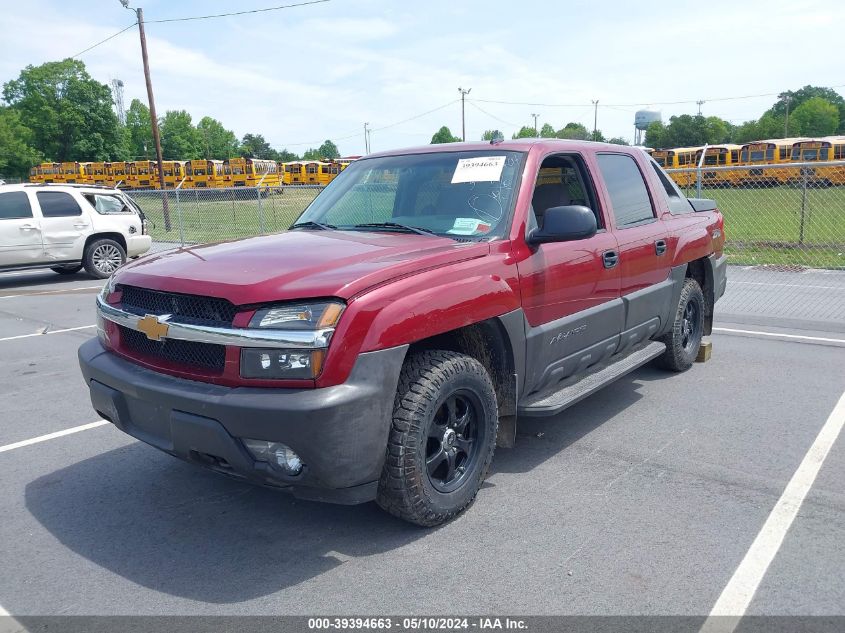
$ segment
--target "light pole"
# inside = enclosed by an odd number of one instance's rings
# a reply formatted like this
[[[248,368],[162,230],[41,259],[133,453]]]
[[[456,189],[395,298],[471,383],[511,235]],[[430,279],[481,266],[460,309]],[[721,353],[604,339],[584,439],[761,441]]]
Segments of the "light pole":
[[[788,138],[789,107],[792,97],[788,94],[783,94],[782,98],[785,103],[785,117],[784,134],[784,138]]]
[[[596,141],[597,139],[597,111],[599,100],[595,99],[597,100],[592,100],[592,104],[594,105],[594,121],[593,136],[593,140]]]
[[[701,107],[705,102],[704,100],[697,100],[696,103],[698,107],[698,115],[696,116],[702,116]]]
[[[539,137],[537,122],[539,115],[539,114],[532,113],[531,115],[534,119],[534,125],[535,137]]]
[[[458,89],[461,94],[462,110],[462,139],[465,143],[466,140],[465,123],[465,96],[471,92],[471,88],[466,90],[465,90],[460,87]]]
[[[369,131],[368,127],[369,123],[365,121],[364,126],[364,135],[365,151],[365,155],[368,155],[370,153],[369,140]]]
[[[165,185],[162,154],[159,130],[150,73],[143,17],[143,12],[141,8],[134,9],[129,6],[129,0],[120,0],[123,7],[136,13],[139,29],[143,64],[146,86],[148,97],[152,132],[157,158],[159,184],[162,191],[163,212],[165,231],[171,231],[171,225],[168,200],[165,190]]]

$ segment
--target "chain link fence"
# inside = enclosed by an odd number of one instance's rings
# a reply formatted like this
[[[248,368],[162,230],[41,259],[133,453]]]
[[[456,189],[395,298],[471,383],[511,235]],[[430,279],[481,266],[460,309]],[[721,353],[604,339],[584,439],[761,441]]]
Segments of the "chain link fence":
[[[735,317],[809,320],[845,326],[845,162],[833,162],[744,167],[708,167],[667,171],[689,197],[714,198],[725,218],[726,248],[730,264],[728,293],[720,304],[720,314]],[[322,186],[300,185],[280,187],[201,188],[176,190],[137,190],[129,192],[153,224],[154,251],[192,244],[227,240],[285,231],[320,192]],[[355,192],[354,202],[369,211],[361,221],[388,220],[390,204],[380,205],[378,191]],[[378,218],[368,217],[377,211]]]

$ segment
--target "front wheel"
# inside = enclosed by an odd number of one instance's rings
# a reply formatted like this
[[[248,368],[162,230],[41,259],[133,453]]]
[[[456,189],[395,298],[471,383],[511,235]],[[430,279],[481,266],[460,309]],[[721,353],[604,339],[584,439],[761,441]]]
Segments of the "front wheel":
[[[126,252],[120,244],[112,239],[105,238],[94,241],[88,245],[84,255],[84,265],[87,272],[96,278],[103,279],[110,277],[126,260]]]
[[[494,387],[487,371],[477,360],[456,352],[435,350],[417,353],[407,358],[401,373],[396,397],[385,462],[379,484],[377,503],[385,510],[407,521],[423,526],[435,526],[452,519],[472,503],[485,477],[493,456],[498,420],[497,402]]]
[[[701,343],[704,327],[704,297],[701,289],[697,281],[686,277],[681,293],[671,330],[660,340],[666,344],[666,351],[657,360],[659,365],[666,369],[678,372],[685,371],[691,367],[697,357]]]

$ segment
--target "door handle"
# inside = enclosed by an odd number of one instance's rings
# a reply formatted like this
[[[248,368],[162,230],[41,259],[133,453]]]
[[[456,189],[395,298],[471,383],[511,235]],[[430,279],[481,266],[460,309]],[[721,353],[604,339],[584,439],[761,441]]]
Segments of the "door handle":
[[[618,264],[619,259],[619,255],[615,250],[606,251],[602,254],[603,264],[606,269],[610,269],[614,267]]]
[[[37,227],[33,225],[29,224],[25,224],[18,227],[22,230],[26,231],[37,230]]]
[[[85,223],[76,223],[78,224],[74,224],[74,228],[79,229],[83,229],[88,227],[89,225]]]
[[[655,241],[655,253],[659,256],[665,254],[667,248],[667,244],[665,240],[661,239]]]

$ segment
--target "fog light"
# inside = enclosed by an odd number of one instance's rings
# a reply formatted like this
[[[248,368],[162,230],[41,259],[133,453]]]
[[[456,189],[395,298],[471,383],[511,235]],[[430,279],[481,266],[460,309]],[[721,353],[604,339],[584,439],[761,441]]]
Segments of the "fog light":
[[[242,441],[249,452],[259,461],[265,462],[282,470],[285,474],[292,475],[297,475],[302,471],[303,465],[299,456],[289,447],[281,443],[245,438]]]

